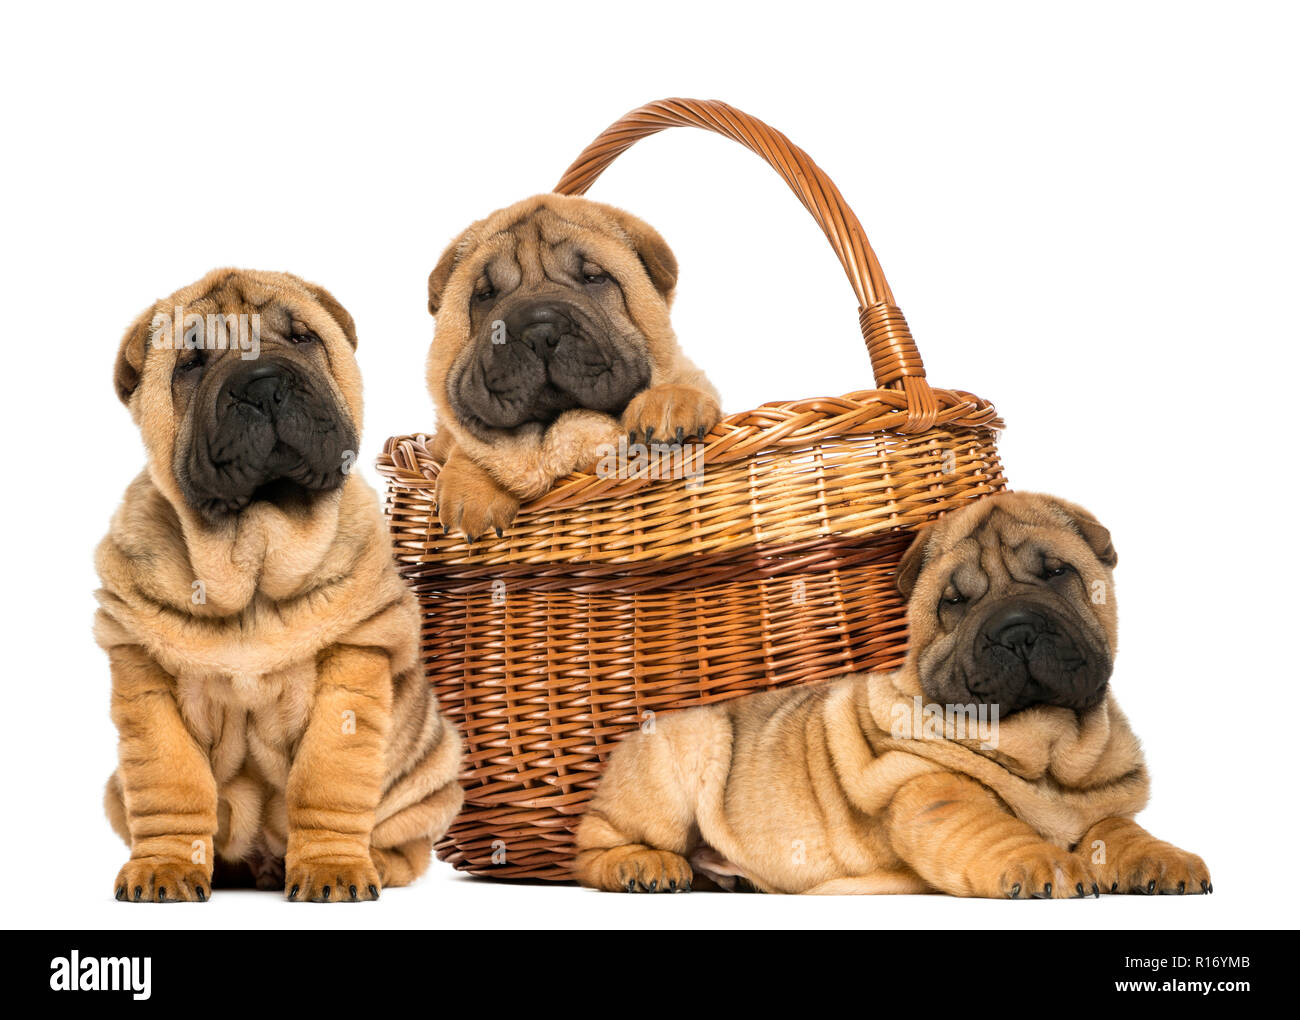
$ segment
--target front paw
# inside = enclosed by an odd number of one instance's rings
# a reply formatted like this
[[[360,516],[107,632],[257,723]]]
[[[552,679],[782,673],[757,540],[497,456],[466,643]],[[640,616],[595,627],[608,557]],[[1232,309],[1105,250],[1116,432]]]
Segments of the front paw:
[[[145,857],[130,859],[121,869],[114,884],[115,898],[123,902],[206,902],[211,888],[211,875],[209,870],[189,860],[158,857]]]
[[[1209,870],[1200,857],[1163,841],[1152,840],[1128,852],[1121,853],[1114,861],[1092,865],[1104,891],[1115,894],[1157,895],[1209,894],[1213,891]]]
[[[687,439],[704,437],[721,420],[721,408],[713,396],[694,386],[670,384],[652,387],[638,394],[629,404],[622,417],[622,424],[631,441],[650,443],[657,437],[660,443],[681,445]]]
[[[371,859],[364,858],[318,859],[286,862],[285,893],[287,900],[300,902],[356,902],[379,899],[381,886],[380,879]]]
[[[985,891],[986,895],[1016,899],[1039,899],[1097,897],[1100,892],[1099,885],[1085,860],[1051,844],[1042,843],[1016,851],[1011,862],[1005,865],[999,874],[993,889]]]
[[[458,460],[450,460],[440,471],[436,483],[435,496],[439,521],[445,533],[454,530],[460,531],[471,542],[491,531],[501,538],[505,528],[509,527],[518,512],[519,500],[500,486],[485,470]]]
[[[606,891],[623,892],[678,893],[691,891],[693,872],[689,862],[678,854],[642,846],[628,845],[580,856],[580,879],[586,884]]]

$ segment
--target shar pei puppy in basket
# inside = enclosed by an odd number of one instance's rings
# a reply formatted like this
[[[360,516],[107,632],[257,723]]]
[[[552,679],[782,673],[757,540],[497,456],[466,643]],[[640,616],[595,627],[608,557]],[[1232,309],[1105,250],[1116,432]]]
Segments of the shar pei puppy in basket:
[[[592,470],[605,451],[621,442],[676,445],[709,432],[722,416],[716,389],[680,349],[668,316],[678,277],[676,257],[661,236],[647,224],[620,209],[578,197],[543,194],[504,208],[471,225],[447,247],[428,279],[428,307],[437,322],[427,364],[427,382],[438,412],[432,454],[441,465],[435,497],[441,526],[473,540],[493,530],[499,537],[514,519],[521,501],[539,496],[569,472]]]

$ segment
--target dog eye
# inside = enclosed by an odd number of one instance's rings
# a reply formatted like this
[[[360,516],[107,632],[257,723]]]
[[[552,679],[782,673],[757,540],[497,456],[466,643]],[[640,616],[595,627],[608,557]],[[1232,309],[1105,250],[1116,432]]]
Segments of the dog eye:
[[[583,267],[583,278],[586,283],[591,285],[595,285],[607,282],[610,278],[603,270],[595,266],[588,265]]]
[[[316,342],[320,341],[319,336],[310,330],[304,330],[298,331],[296,330],[290,334],[290,340],[295,344],[300,344]]]
[[[495,289],[489,284],[476,290],[475,295],[476,300],[483,302],[491,301],[496,295]]]
[[[1054,566],[1045,564],[1042,576],[1045,579],[1057,578],[1063,576],[1069,572],[1071,568],[1065,564]]]
[[[197,348],[184,355],[178,360],[176,368],[178,372],[191,372],[203,369],[208,361],[206,349]]]
[[[946,597],[942,600],[945,605],[955,606],[964,604],[968,601],[966,597],[960,594]]]

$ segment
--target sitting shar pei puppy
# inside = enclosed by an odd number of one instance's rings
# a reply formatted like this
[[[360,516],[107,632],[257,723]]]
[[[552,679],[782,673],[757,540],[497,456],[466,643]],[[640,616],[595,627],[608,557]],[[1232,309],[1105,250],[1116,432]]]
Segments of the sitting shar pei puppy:
[[[217,270],[148,309],[126,333],[118,357],[114,383],[142,433],[148,464],[130,486],[95,559],[102,584],[94,633],[111,660],[113,719],[119,731],[119,764],[105,792],[108,817],[131,851],[113,886],[120,901],[206,900],[214,880],[282,889],[289,899],[339,902],[377,898],[382,887],[408,883],[426,869],[433,841],[447,829],[461,802],[459,736],[441,719],[420,662],[417,603],[394,569],[386,527],[374,493],[354,470],[363,408],[353,319],[328,292],[288,274]]]

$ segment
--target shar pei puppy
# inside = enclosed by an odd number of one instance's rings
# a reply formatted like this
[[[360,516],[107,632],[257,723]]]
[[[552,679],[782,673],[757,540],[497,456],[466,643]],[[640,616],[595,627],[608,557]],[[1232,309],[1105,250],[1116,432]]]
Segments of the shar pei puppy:
[[[1201,893],[1211,891],[1209,872],[1200,858],[1150,835],[1133,820],[1148,798],[1148,776],[1141,750],[1109,687],[1118,629],[1111,575],[1117,558],[1108,531],[1087,511],[1055,498],[1007,492],[971,504],[922,530],[901,564],[897,583],[908,602],[910,644],[904,665],[895,672],[845,676],[826,684],[766,693],[661,717],[652,732],[634,732],[617,747],[577,833],[577,877],[586,885],[613,891],[686,891],[698,874],[718,885],[788,893],[944,893],[968,897],[1056,898],[1115,893]]]
[[[130,486],[95,557],[101,584],[94,634],[111,662],[111,713],[119,734],[119,763],[104,798],[111,824],[131,848],[113,886],[119,901],[207,900],[214,882],[283,889],[288,899],[336,902],[375,899],[383,887],[407,884],[426,869],[433,841],[445,831],[461,803],[459,737],[440,716],[419,658],[417,605],[395,570],[377,498],[353,467],[361,427],[362,395],[353,319],[327,291],[287,274],[218,269],[147,310],[126,332],[117,357],[114,385],[142,433],[148,464]]]
[[[471,225],[448,246],[428,279],[428,306],[437,323],[427,363],[427,382],[438,412],[433,455],[442,464],[435,493],[441,525],[473,540],[491,529],[500,536],[514,518],[521,501],[539,496],[572,470],[589,470],[620,441],[676,447],[711,430],[721,417],[718,394],[701,371],[681,353],[668,316],[678,276],[675,255],[655,229],[620,209],[576,197],[545,194],[524,200]]]

